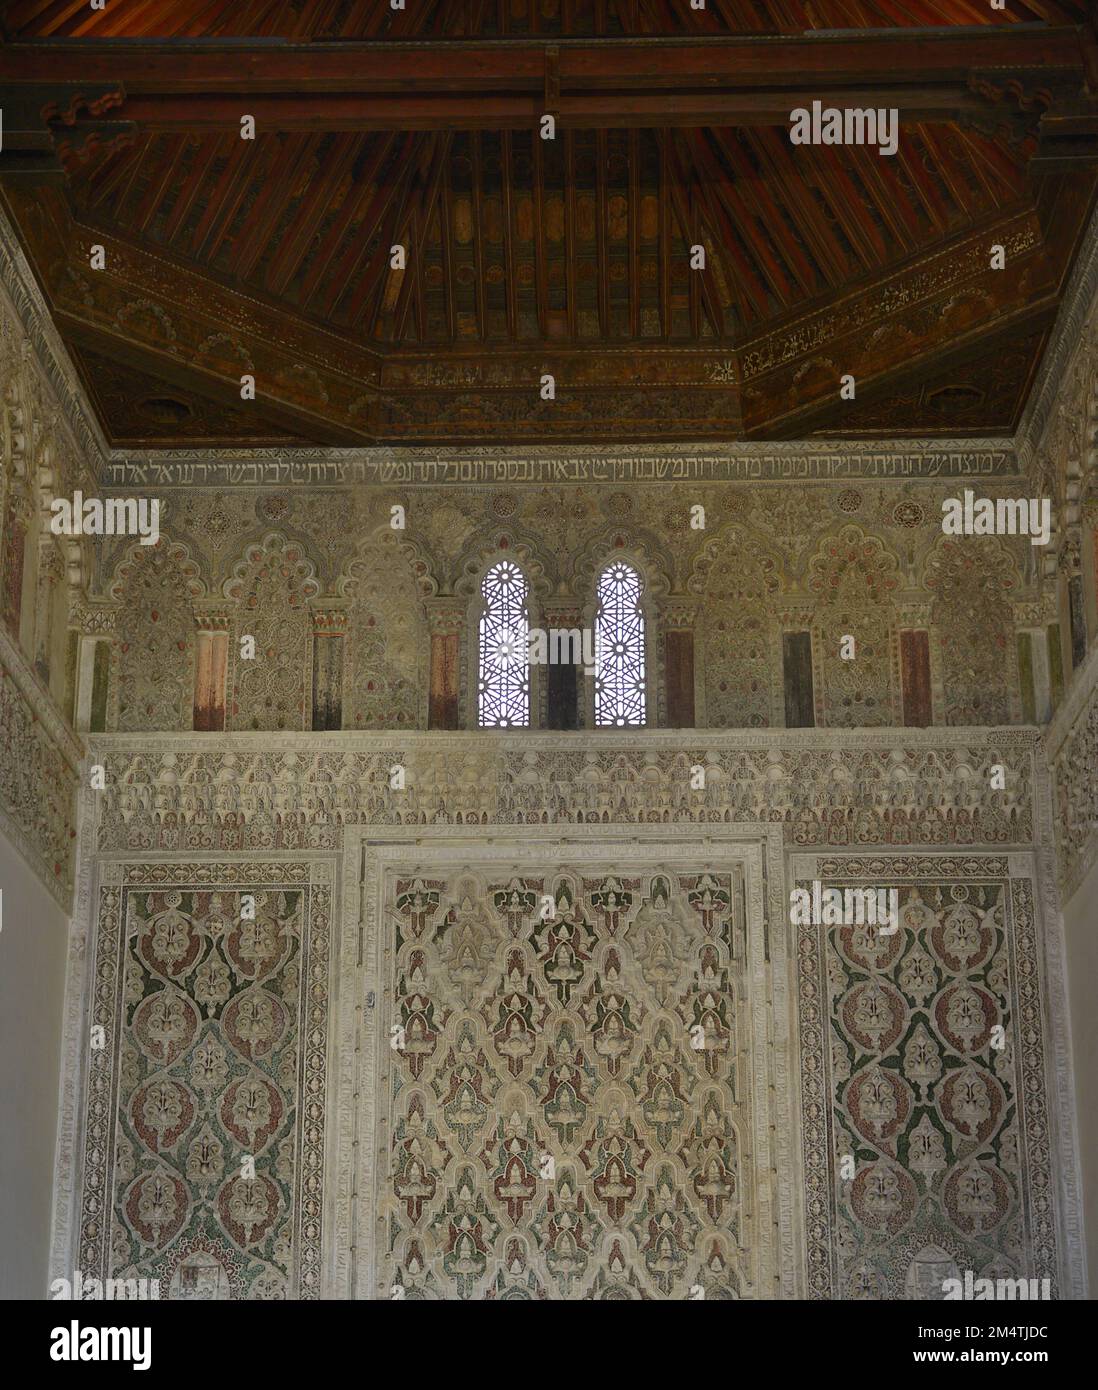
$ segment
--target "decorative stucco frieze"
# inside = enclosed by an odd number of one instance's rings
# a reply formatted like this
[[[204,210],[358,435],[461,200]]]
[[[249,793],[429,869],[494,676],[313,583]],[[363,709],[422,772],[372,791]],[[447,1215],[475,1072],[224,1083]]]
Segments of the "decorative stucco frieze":
[[[113,451],[103,468],[100,481],[105,489],[194,487],[306,486],[310,488],[371,484],[391,486],[496,486],[596,483],[823,481],[845,478],[893,480],[945,477],[1012,478],[1020,471],[1009,439],[940,440],[928,438],[894,444],[863,440],[828,442],[642,447],[585,446],[318,449],[197,450]]]
[[[78,770],[83,751],[40,682],[6,634],[0,631],[0,827],[63,908],[71,906],[76,858],[76,802]]]

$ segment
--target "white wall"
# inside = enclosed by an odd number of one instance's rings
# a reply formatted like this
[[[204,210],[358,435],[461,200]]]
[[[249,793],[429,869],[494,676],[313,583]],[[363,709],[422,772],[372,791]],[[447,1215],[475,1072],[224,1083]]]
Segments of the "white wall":
[[[0,833],[0,887],[3,893],[3,922],[0,934],[0,1233],[0,1299],[45,1298],[48,1284],[47,1272],[68,925],[64,913],[7,840]]]
[[[1067,955],[1072,1044],[1083,1190],[1082,1195],[1090,1298],[1098,1297],[1098,996],[1098,866],[1096,862],[1063,911]]]

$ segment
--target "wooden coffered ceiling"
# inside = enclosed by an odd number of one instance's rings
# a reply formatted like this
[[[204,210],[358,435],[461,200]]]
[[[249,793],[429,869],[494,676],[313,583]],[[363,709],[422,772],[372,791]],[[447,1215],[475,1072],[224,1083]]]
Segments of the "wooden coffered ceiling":
[[[719,439],[1009,433],[1017,423],[1094,201],[1098,159],[1098,44],[1087,6],[1074,0],[1008,0],[1002,13],[980,0],[714,0],[698,11],[681,0],[413,0],[224,3],[219,0],[110,0],[102,12],[74,0],[19,0],[2,8],[0,191],[110,440],[121,446]],[[898,109],[899,150],[790,144],[789,111],[818,99],[826,106]],[[241,375],[256,377],[256,401],[240,400]],[[842,375],[855,376],[855,400],[839,398]],[[243,114],[255,118],[256,139],[239,138]],[[538,135],[543,113],[555,117],[555,139]],[[991,268],[991,246],[1005,247],[1006,268]],[[555,400],[540,399],[544,376],[555,378]],[[395,244],[405,247],[406,269],[390,266]],[[706,267],[691,270],[691,247],[701,245]],[[105,268],[91,269],[91,247],[104,248]]]

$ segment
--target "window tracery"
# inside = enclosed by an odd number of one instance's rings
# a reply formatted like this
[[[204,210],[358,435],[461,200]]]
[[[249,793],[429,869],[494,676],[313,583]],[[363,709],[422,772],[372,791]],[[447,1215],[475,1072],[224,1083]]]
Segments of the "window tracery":
[[[484,728],[530,727],[529,630],[528,584],[520,568],[511,561],[503,560],[493,565],[484,576],[481,587],[484,603],[478,627],[478,681],[477,694],[478,726]]]
[[[642,584],[638,571],[623,561],[615,561],[601,572],[598,580],[595,625],[596,674],[595,681],[595,723],[597,727],[638,727],[647,724],[646,657],[646,639],[644,613],[641,604]]]

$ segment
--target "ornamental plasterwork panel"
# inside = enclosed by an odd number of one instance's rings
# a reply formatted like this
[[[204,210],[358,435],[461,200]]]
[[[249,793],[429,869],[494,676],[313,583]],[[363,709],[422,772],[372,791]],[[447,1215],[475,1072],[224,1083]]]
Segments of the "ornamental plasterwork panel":
[[[76,804],[77,778],[82,749],[61,718],[49,696],[7,635],[0,631],[0,827],[63,908],[71,904],[76,862]]]
[[[185,862],[114,861],[100,865],[87,1036],[97,1029],[104,1044],[88,1053],[80,1151],[81,1195],[73,1258],[87,1278],[158,1278],[166,1296],[176,1298],[316,1298],[321,1294],[324,1235],[324,1166],[330,933],[334,905],[330,864],[297,860],[218,862],[208,859]],[[255,914],[243,916],[246,896]]]
[[[810,1296],[878,1299],[941,1297],[941,1281],[969,1268],[979,1277],[1049,1278],[1053,1297],[1078,1296],[1082,1281],[1076,1204],[1058,1205],[1057,1192],[1076,1190],[1071,1150],[1071,1128],[1053,1077],[1063,1043],[1063,1021],[1050,1010],[1050,942],[1042,925],[1035,861],[1023,855],[882,854],[795,855],[791,872],[796,882],[848,888],[869,883],[897,888],[899,930],[887,935],[871,927],[809,925],[798,927],[800,1049],[804,1113],[827,1118],[803,1129],[805,1191],[817,1219],[808,1242]]]
[[[426,1298],[740,1298],[791,1295],[799,1284],[783,1117],[789,1098],[788,1038],[767,1022],[771,997],[784,1018],[784,943],[769,933],[766,873],[778,870],[775,837],[737,826],[702,846],[688,836],[650,831],[639,837],[601,829],[579,841],[546,830],[457,846],[448,834],[356,836],[345,858],[344,978],[355,977],[356,1017],[341,1019],[340,1047],[354,1047],[354,1065],[341,1067],[341,1128],[335,1171],[361,1166],[337,1196],[336,1228],[351,1237],[335,1254],[336,1289],[346,1296]],[[375,1133],[378,1144],[353,1146],[353,1134]],[[554,916],[542,918],[543,891],[553,898]]]
[[[691,939],[674,887],[691,873],[707,874],[735,900],[737,880],[744,884],[743,912],[729,913],[733,945],[726,967],[731,1018],[746,1027],[745,1046],[766,1036],[769,1071],[757,1067],[751,1094],[736,1100],[736,1123],[745,1122],[754,1149],[740,1135],[741,1191],[746,1199],[752,1182],[748,1152],[759,1173],[760,1124],[772,1105],[767,1123],[779,1137],[769,1162],[776,1166],[776,1184],[759,1182],[754,1196],[762,1230],[764,1204],[770,1200],[778,1229],[772,1241],[732,1239],[732,1227],[714,1225],[712,1268],[693,1270],[683,1248],[665,1265],[675,1278],[703,1283],[707,1296],[750,1296],[765,1289],[788,1296],[844,1297],[877,1286],[886,1296],[905,1296],[909,1279],[919,1281],[945,1250],[950,1259],[982,1257],[981,1268],[996,1264],[1014,1269],[1029,1259],[1036,1276],[1057,1279],[1061,1296],[1074,1287],[1075,1274],[1064,1266],[1063,1224],[1072,1213],[1059,1214],[1052,1187],[1040,1175],[1040,1152],[1050,1153],[1044,1171],[1063,1183],[1069,1201],[1073,1179],[1063,1123],[1063,1091],[1049,1088],[1042,1078],[1050,1059],[1069,1076],[1060,1024],[1050,1025],[1040,1011],[1050,990],[1056,992],[1043,956],[1055,955],[1055,914],[1049,917],[1049,884],[1037,884],[1028,850],[1048,832],[1034,830],[1031,786],[1035,736],[1028,731],[993,730],[984,749],[965,731],[806,733],[793,755],[780,737],[746,734],[716,736],[708,749],[691,734],[576,735],[575,753],[559,753],[559,739],[527,735],[511,751],[472,735],[416,736],[396,741],[377,735],[335,735],[340,753],[327,757],[311,753],[307,736],[228,736],[220,758],[202,753],[203,739],[181,736],[142,739],[122,735],[93,739],[93,755],[108,767],[108,792],[91,796],[90,818],[99,822],[98,843],[105,848],[90,860],[86,873],[98,874],[100,906],[128,884],[145,897],[132,921],[140,942],[141,922],[149,919],[148,892],[184,893],[186,876],[211,893],[238,894],[260,879],[280,892],[302,882],[305,858],[342,853],[342,901],[337,991],[330,996],[336,1014],[334,1077],[325,1106],[336,1118],[328,1155],[329,1243],[321,1264],[336,1296],[385,1297],[384,1280],[403,1280],[409,1296],[528,1296],[557,1285],[529,1232],[548,1217],[548,1193],[527,1204],[528,1170],[494,1173],[502,1181],[486,1185],[483,1157],[492,1127],[513,1121],[515,1111],[495,1099],[516,1090],[525,1108],[519,1107],[516,1133],[501,1136],[507,1144],[539,1144],[557,1132],[542,1114],[547,1099],[511,1071],[510,1049],[525,1076],[523,1032],[532,1019],[564,1022],[571,1008],[572,950],[581,944],[603,989],[635,992],[639,1010],[657,1011],[666,973],[686,970]],[[1026,1115],[1019,1120],[1003,1120],[988,1156],[968,1146],[954,1085],[942,1100],[945,1152],[953,1165],[975,1162],[983,1175],[974,1186],[983,1212],[983,1188],[989,1182],[995,1219],[960,1210],[949,1170],[937,1174],[953,1237],[933,1226],[929,1193],[906,1205],[907,1179],[882,1182],[876,1216],[836,1207],[831,1215],[825,1251],[815,1254],[797,1205],[804,1185],[800,1176],[820,1171],[805,1145],[798,1102],[783,1123],[781,1105],[792,1104],[780,1039],[800,1036],[802,1074],[807,1048],[822,1047],[813,1034],[802,997],[799,1016],[786,992],[785,953],[793,949],[788,923],[788,883],[809,876],[804,864],[782,865],[783,843],[788,853],[805,843],[803,822],[780,811],[801,784],[813,802],[862,800],[866,816],[834,849],[820,840],[812,871],[833,882],[865,881],[882,875],[921,895],[922,927],[904,921],[905,939],[934,959],[945,951],[936,988],[926,1002],[932,1013],[937,997],[965,982],[991,996],[1007,1030],[1023,1022],[1032,1034],[1028,1060],[1012,1051],[1009,1074],[990,1069],[1003,1097],[1027,1087]],[[604,1221],[584,1277],[591,1296],[677,1296],[660,1285],[662,1261],[646,1262],[636,1211],[612,1213],[619,1227]],[[263,1244],[261,1219],[250,1228],[262,1237],[253,1248],[214,1234],[219,1208],[173,1186],[180,1209],[204,1211],[205,1236],[192,1233],[183,1256],[207,1269],[220,1262],[234,1288],[249,1280],[257,1297],[288,1275],[277,1240]],[[907,847],[920,819],[898,810],[902,787],[906,804],[938,801],[950,767],[957,787],[987,786],[985,760],[1004,761],[1015,809],[996,831],[980,815],[966,828],[956,793],[937,832],[917,850]],[[983,922],[995,938],[988,964],[994,979],[956,965],[959,958],[944,937],[935,945],[936,922],[967,939],[958,922],[943,918],[953,904],[975,903],[977,945],[985,943]],[[554,895],[563,875],[572,887],[560,897],[562,918],[571,915],[576,944],[537,936],[541,923],[526,920],[523,880],[550,880]],[[810,936],[800,943],[809,952],[808,979],[836,980],[841,966],[847,993],[873,973],[843,955],[847,947]],[[385,1106],[394,1100],[394,1078],[412,1063],[386,1056],[392,1022],[402,1022],[411,1038],[437,1044],[417,1077],[406,1076],[395,1092],[396,1100],[410,1102],[399,1114]],[[505,1009],[501,1034],[500,1015],[490,1007],[488,961],[521,947],[525,964],[515,1010],[506,1009],[507,991],[493,1002]],[[398,756],[405,758],[413,804],[403,824],[375,798],[386,773]],[[706,784],[718,783],[717,802],[694,808],[674,802],[673,786],[698,759],[710,769]],[[943,1079],[974,1066],[975,1044],[970,1048],[957,1029],[968,1027],[946,1011],[930,1020],[945,1040],[953,1033]],[[483,1259],[464,1261],[446,1223],[464,1202],[470,1219],[482,1221]],[[434,1075],[452,1051],[459,1075],[469,1048],[478,1068],[474,1097],[467,1107],[451,1094],[453,1079]],[[901,994],[910,1012],[911,1036],[918,1030],[916,979],[879,962],[880,990]],[[627,892],[645,904],[644,929],[632,935],[625,920],[611,929],[598,914]],[[841,1115],[848,1129],[868,1108],[848,1097],[849,1084],[829,1072],[829,1113]],[[132,948],[115,935],[117,909],[108,903],[108,920],[101,918],[96,971]],[[410,1151],[428,1154],[436,1182],[421,1211],[415,1203],[421,1173],[403,1173]],[[494,892],[518,891],[518,936],[513,936],[505,915],[492,918]],[[1026,1221],[1007,1210],[1000,1221],[1000,1201],[1027,1182],[1034,1196]],[[127,1226],[124,1205],[118,1256],[138,1264],[139,1228]],[[983,1098],[994,1088],[972,1081],[970,1105],[960,1106],[981,1135]],[[361,1156],[376,1134],[377,1168],[350,1170],[345,1155],[354,1147]],[[667,1183],[639,1181],[637,1199],[645,1208],[666,1200]],[[607,1071],[592,1095],[577,1085],[591,1116],[599,1112],[601,1087],[617,1081]],[[552,1063],[580,1067],[575,1040],[563,1042]],[[888,1136],[871,1128],[861,1143],[866,1163]],[[154,902],[152,912],[189,915],[194,898],[176,904]],[[556,1173],[568,1166],[568,1115],[553,1113],[565,1138]],[[887,1073],[890,1055],[866,1050],[867,1066]],[[508,1245],[507,1213],[499,1203],[510,1201],[521,1218]],[[193,1003],[200,985],[185,971],[180,993]],[[72,1027],[76,1055],[86,1054],[87,1027]],[[919,1141],[925,1140],[928,1166],[940,1155],[925,1124]],[[612,969],[609,958],[619,927],[625,932],[622,952]],[[554,1197],[554,1211],[576,1201],[569,1185]],[[719,1037],[720,999],[712,1004],[711,1033]],[[205,914],[203,931],[209,943],[222,939]],[[474,1183],[455,1182],[461,1166],[473,1166]],[[738,805],[761,806],[752,823],[736,810]],[[169,1251],[141,1256],[168,1269]],[[610,1055],[620,1037],[616,1026],[606,1025]],[[849,1027],[863,1028],[862,1012],[852,1007]],[[66,1118],[63,1133],[78,1134],[80,1122]],[[429,1011],[417,995],[435,987]],[[900,1216],[891,1216],[889,1204],[900,1193]],[[761,800],[749,804],[745,792],[757,786]],[[179,942],[191,941],[190,927],[179,926]],[[972,836],[972,848],[958,850],[960,836]],[[549,1041],[538,1033],[545,1061],[549,1060]],[[869,1010],[873,1017],[893,1017],[895,1010]],[[553,980],[544,972],[547,961],[558,963]],[[742,922],[746,935],[740,948],[734,935]],[[833,1014],[845,1030],[846,1015],[837,1006]],[[112,990],[97,989],[94,998],[113,998]],[[236,1206],[256,1216],[257,1202]],[[987,792],[973,792],[971,800],[987,803]],[[600,1201],[584,1190],[584,1208]],[[1007,1109],[986,1102],[1001,1120]],[[924,1116],[913,1112],[907,1118],[917,1127]],[[826,816],[816,834],[830,834]],[[726,1145],[720,1150],[725,1164],[732,1160]],[[474,800],[489,788],[495,799]],[[140,1030],[135,1011],[127,1026]],[[653,885],[653,878],[667,877],[668,885]],[[502,1229],[487,1239],[494,1220]],[[438,892],[437,912],[427,900]],[[347,1098],[358,1092],[358,1111]],[[728,1136],[709,1136],[718,1147]],[[503,1042],[502,1054],[495,1046],[496,1033]]]

